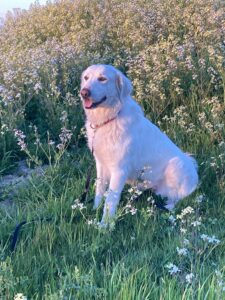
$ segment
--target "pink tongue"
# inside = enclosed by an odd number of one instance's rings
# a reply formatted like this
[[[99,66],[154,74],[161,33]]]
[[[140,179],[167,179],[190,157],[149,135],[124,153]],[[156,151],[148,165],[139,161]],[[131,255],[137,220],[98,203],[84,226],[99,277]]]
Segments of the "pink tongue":
[[[92,106],[93,102],[91,99],[85,99],[84,103],[85,107],[86,108],[90,108]]]

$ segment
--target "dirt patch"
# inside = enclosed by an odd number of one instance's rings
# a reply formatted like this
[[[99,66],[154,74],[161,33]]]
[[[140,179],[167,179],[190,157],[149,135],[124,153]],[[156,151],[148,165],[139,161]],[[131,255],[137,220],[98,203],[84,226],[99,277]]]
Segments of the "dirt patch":
[[[17,162],[19,163],[16,169],[13,174],[7,175],[0,178],[0,209],[8,210],[13,208],[15,205],[13,199],[13,198],[16,194],[19,188],[24,187],[29,181],[33,175],[37,175],[39,176],[44,175],[44,170],[48,167],[45,165],[46,166],[37,167],[33,169],[30,169],[27,165],[25,160]]]

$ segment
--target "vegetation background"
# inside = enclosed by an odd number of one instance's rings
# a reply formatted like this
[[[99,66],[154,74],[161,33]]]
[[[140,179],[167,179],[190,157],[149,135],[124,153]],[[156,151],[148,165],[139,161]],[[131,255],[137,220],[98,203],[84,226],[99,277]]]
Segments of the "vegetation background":
[[[27,11],[18,11],[8,14],[0,31],[0,176],[12,173],[18,161],[25,158],[30,166],[49,164],[42,177],[33,176],[28,185],[18,190],[13,199],[15,206],[11,211],[0,210],[0,299],[187,299],[225,299],[225,226],[225,130],[224,125],[225,107],[225,4],[223,0],[65,0],[56,0],[41,6],[37,3]],[[88,168],[93,167],[93,161],[87,148],[84,127],[84,116],[78,96],[81,72],[89,65],[94,63],[112,64],[123,72],[132,80],[134,87],[134,97],[142,106],[147,116],[165,132],[185,151],[192,153],[198,161],[200,180],[199,188],[194,194],[180,203],[175,212],[167,213],[157,210],[153,201],[162,201],[153,194],[142,195],[141,199],[135,202],[138,192],[134,188],[124,191],[118,216],[114,226],[107,230],[99,229],[97,223],[101,212],[92,210],[90,201],[94,193],[93,179],[86,201],[81,203]],[[23,226],[16,250],[10,251],[11,235],[16,225],[24,219],[28,222]],[[7,190],[0,194],[0,203],[8,198],[11,192]]]

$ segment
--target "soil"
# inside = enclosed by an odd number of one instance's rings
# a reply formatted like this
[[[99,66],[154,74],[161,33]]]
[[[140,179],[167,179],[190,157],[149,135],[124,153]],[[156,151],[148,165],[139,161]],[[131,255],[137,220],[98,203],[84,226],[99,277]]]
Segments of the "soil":
[[[44,170],[45,170],[47,166],[35,167],[37,168],[32,169],[28,167],[26,162],[24,159],[23,161],[19,161],[17,167],[14,172],[13,174],[2,176],[0,179],[0,209],[7,210],[7,211],[13,209],[15,206],[13,199],[19,189],[27,184],[33,175],[38,175],[40,176],[44,174]]]

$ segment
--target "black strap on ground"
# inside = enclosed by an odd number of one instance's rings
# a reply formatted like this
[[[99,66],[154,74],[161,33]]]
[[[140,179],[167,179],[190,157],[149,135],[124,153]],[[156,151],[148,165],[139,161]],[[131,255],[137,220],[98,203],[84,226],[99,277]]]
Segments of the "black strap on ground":
[[[12,240],[10,248],[11,251],[14,251],[15,249],[18,238],[19,232],[22,226],[27,223],[27,221],[23,221],[17,225],[12,235]]]
[[[40,218],[42,219],[38,219],[29,221],[25,221],[25,220],[19,223],[15,228],[11,237],[11,242],[12,240],[11,244],[10,249],[12,252],[16,249],[16,245],[19,238],[20,231],[23,225],[32,223],[39,221],[41,222],[46,221],[48,222],[52,220],[54,218]]]
[[[24,220],[17,225],[14,230],[11,238],[12,242],[11,243],[10,249],[12,252],[15,251],[17,242],[19,237],[20,231],[23,225],[24,225],[28,223],[26,220]],[[80,198],[80,201],[83,202],[85,201],[90,188],[91,179],[92,175],[92,165],[88,170],[86,179],[84,191]],[[48,222],[52,220],[52,218],[45,218],[47,219],[41,218],[43,219],[39,219],[30,221],[28,222],[31,223],[39,221],[46,221]]]
[[[93,167],[91,165],[88,170],[86,179],[84,191],[80,198],[81,203],[82,202],[85,202],[88,192],[89,192],[91,180]]]

